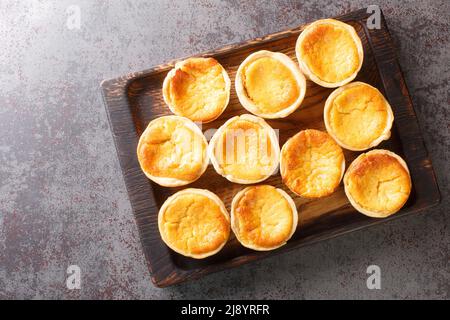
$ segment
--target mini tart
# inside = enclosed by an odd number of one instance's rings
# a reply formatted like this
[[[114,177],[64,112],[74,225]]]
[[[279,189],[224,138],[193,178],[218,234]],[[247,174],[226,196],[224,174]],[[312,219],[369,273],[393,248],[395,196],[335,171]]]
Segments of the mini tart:
[[[222,249],[229,237],[230,231],[230,219],[227,211],[222,201],[213,193],[207,190],[190,188],[178,192],[168,198],[161,207],[158,216],[158,225],[161,236],[166,245],[179,254],[189,257],[200,259],[213,255]]]
[[[140,138],[137,149],[137,155],[141,168],[147,177],[161,186],[171,187],[182,186],[190,183],[198,179],[205,171],[208,165],[207,146],[207,141],[198,126],[187,118],[176,116],[163,116],[150,122]]]
[[[197,122],[211,122],[220,116],[225,109],[229,102],[231,82],[227,73],[220,63],[212,58],[189,58],[189,59],[176,63],[175,68],[168,73],[163,83],[163,94],[164,100],[174,114],[185,117]]]
[[[404,160],[396,154],[387,150],[376,149],[360,155],[351,163],[344,177],[344,182],[345,192],[350,202],[355,209],[369,217],[380,218],[388,217],[401,209],[409,197],[411,190],[411,180],[408,168]]]
[[[338,87],[350,82],[354,79],[361,68],[364,55],[361,41],[354,28],[348,24],[332,19],[322,19],[314,22],[307,26],[300,35],[296,44],[296,55],[299,62],[300,68],[307,78],[321,86],[331,88]]]
[[[394,117],[390,105],[378,89],[363,82],[353,82],[335,90],[330,95],[326,101],[324,111],[324,120],[327,131],[336,141],[340,145],[344,148],[350,150],[357,151],[369,149],[390,138],[390,134]]]
[[[269,185],[250,186],[242,190],[233,198],[231,212],[231,227],[238,241],[244,246],[251,249],[263,251],[275,249],[284,245],[291,237],[297,228],[298,218],[297,210],[294,202],[290,196],[284,191]]]
[[[232,182],[243,184],[257,183],[266,179],[276,171],[279,161],[279,146],[277,136],[274,130],[261,118],[247,114],[234,117],[225,122],[216,132],[211,139],[208,148],[208,154],[216,172]]]
[[[248,111],[258,116],[265,118],[282,118],[287,116],[296,110],[300,105],[304,98],[306,89],[306,81],[304,76],[296,63],[283,53],[273,52],[262,50],[249,55],[240,65],[237,72],[235,82],[236,92],[240,102]]]
[[[335,142],[331,136],[324,132],[317,130],[310,129],[301,131],[289,139],[283,146],[281,151],[280,170],[283,182],[288,186],[290,190],[301,197],[310,198],[317,198],[329,195],[337,188],[343,176],[345,168],[345,161],[343,152],[340,146]]]

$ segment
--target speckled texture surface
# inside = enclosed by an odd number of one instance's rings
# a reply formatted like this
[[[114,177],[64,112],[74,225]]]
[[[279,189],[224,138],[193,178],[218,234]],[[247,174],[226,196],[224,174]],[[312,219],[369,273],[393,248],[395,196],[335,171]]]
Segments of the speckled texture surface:
[[[307,4],[300,1],[259,1],[241,5],[239,1],[125,1],[17,1],[1,0],[0,8],[0,168],[0,298],[43,298],[47,299],[108,298],[278,298],[366,298],[370,299],[397,298],[450,298],[449,172],[450,128],[449,109],[450,44],[449,40],[450,1],[379,1],[399,52],[399,57],[441,188],[442,201],[439,206],[425,212],[252,264],[208,276],[200,280],[164,289],[156,288],[151,284],[122,178],[99,89],[101,80],[144,69],[169,60],[289,28],[316,19],[340,14],[369,5],[366,1],[319,1]],[[68,290],[65,285],[66,269],[71,264],[80,265],[82,272],[82,290]],[[382,290],[368,290],[366,286],[366,267],[371,264],[379,265],[382,272]],[[68,5],[78,5],[81,11],[81,29],[70,30],[66,25]]]

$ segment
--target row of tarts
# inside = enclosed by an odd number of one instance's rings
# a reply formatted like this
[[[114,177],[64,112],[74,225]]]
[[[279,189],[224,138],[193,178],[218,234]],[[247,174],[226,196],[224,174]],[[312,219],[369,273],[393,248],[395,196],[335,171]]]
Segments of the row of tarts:
[[[234,183],[251,184],[262,182],[277,171],[279,165],[283,183],[296,195],[307,198],[326,197],[335,191],[343,177],[345,192],[350,202],[359,212],[372,217],[386,217],[398,211],[407,202],[411,189],[411,181],[408,168],[404,160],[391,151],[376,149],[360,154],[350,165],[346,172],[343,148],[355,151],[367,150],[389,138],[394,117],[390,105],[379,90],[366,83],[352,82],[361,68],[364,55],[361,40],[352,26],[332,19],[323,19],[308,25],[301,33],[296,44],[297,63],[282,53],[262,50],[251,54],[240,64],[235,77],[236,92],[241,105],[251,113],[234,117],[225,122],[213,135],[208,144],[201,130],[194,122],[206,123],[217,119],[229,103],[231,82],[226,71],[219,62],[212,58],[191,58],[180,62],[167,74],[162,87],[164,100],[174,115],[161,117],[151,121],[138,142],[137,155],[142,170],[149,179],[165,187],[184,186],[198,179],[205,171],[210,160],[217,173]],[[290,195],[281,189],[266,184],[250,186],[237,193],[232,200],[230,217],[222,200],[208,190],[189,188],[178,192],[169,197],[160,208],[158,219],[159,231],[164,242],[177,253],[194,258],[204,258],[220,251],[229,238],[231,228],[239,242],[246,247],[256,250],[272,250],[285,244],[297,229],[298,215],[296,206]],[[306,90],[306,78],[322,86],[335,89],[327,98],[324,109],[324,121],[327,132],[312,129],[302,130],[289,139],[280,150],[276,133],[264,119],[283,118],[295,111],[302,103]]]

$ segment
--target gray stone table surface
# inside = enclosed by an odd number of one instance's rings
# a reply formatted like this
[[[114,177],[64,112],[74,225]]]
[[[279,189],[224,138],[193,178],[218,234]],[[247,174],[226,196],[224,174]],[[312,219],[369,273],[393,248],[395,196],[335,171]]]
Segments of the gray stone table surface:
[[[449,298],[450,281],[449,258],[449,161],[450,139],[449,103],[450,47],[449,39],[450,1],[379,1],[398,50],[399,57],[434,167],[442,195],[441,204],[421,214],[407,217],[272,258],[208,276],[199,280],[164,289],[154,288],[150,280],[118,162],[99,88],[102,80],[141,70],[166,61],[275,32],[317,19],[345,13],[372,4],[365,1],[161,1],[0,1],[0,298],[89,299],[132,298],[276,298],[292,299],[311,298],[379,299],[390,298]],[[366,268],[372,264],[380,265],[382,276],[382,290],[368,290]],[[77,264],[82,270],[81,290],[66,289],[67,266]],[[80,9],[80,28],[69,28],[67,22],[73,13],[73,4]]]

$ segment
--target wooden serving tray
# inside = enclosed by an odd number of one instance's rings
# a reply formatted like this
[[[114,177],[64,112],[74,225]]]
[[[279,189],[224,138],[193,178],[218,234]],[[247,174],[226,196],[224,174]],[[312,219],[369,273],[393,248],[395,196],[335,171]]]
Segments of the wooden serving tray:
[[[296,248],[400,217],[437,204],[441,200],[431,162],[426,151],[412,104],[385,21],[382,16],[381,29],[368,30],[366,21],[369,16],[365,8],[336,18],[354,26],[362,41],[364,49],[364,63],[356,79],[371,84],[382,91],[393,108],[395,119],[391,138],[378,147],[394,151],[405,159],[410,169],[413,185],[411,196],[402,210],[389,218],[381,219],[368,218],[352,208],[344,193],[342,184],[335,193],[328,197],[315,200],[307,200],[296,196],[283,185],[279,173],[262,182],[284,189],[293,197],[299,212],[299,227],[285,246],[271,252],[259,252],[244,248],[232,235],[228,243],[217,255],[201,260],[188,258],[171,251],[162,241],[158,230],[157,217],[160,206],[169,196],[184,188],[164,188],[150,181],[141,171],[136,154],[137,143],[141,134],[151,120],[171,113],[162,98],[162,81],[176,61],[169,62],[144,71],[105,81],[101,84],[104,101],[124,178],[153,282],[156,286],[164,287],[220,270],[233,267],[271,255],[289,251]],[[217,128],[231,117],[248,112],[241,106],[235,93],[234,83],[235,73],[240,63],[251,53],[263,49],[285,53],[295,61],[295,42],[304,25],[295,28],[245,42],[231,45],[197,56],[211,56],[217,59],[227,70],[232,81],[230,104],[220,118],[203,126],[203,130]],[[267,121],[275,129],[279,129],[281,147],[287,139],[302,129],[313,128],[324,130],[323,109],[325,101],[333,89],[326,89],[308,81],[305,99],[298,110],[286,118]],[[203,177],[187,187],[204,188],[215,193],[222,199],[229,210],[233,195],[246,186],[232,183],[216,173],[210,164]],[[347,167],[360,152],[345,151]]]

